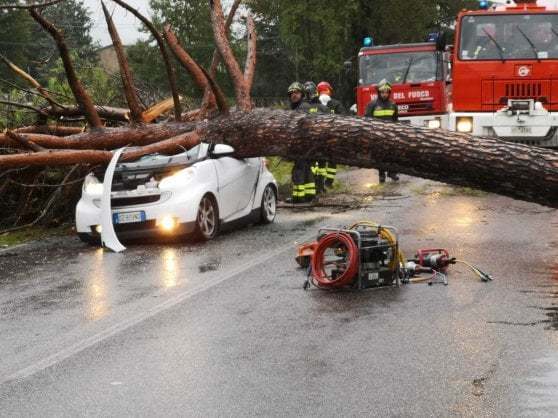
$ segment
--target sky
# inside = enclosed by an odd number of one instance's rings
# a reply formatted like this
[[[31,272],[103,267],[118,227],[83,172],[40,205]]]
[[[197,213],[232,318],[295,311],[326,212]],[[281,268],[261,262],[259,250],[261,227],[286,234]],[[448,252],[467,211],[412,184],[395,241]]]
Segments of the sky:
[[[135,43],[136,40],[148,37],[139,30],[142,25],[133,15],[109,0],[106,0],[105,3],[110,11],[113,12],[113,19],[124,44],[127,45]],[[84,0],[84,3],[91,13],[94,24],[92,31],[93,38],[103,46],[111,44],[110,36],[108,33],[106,24],[102,9],[100,0]],[[127,0],[128,4],[135,7],[143,14],[149,17],[149,0]]]

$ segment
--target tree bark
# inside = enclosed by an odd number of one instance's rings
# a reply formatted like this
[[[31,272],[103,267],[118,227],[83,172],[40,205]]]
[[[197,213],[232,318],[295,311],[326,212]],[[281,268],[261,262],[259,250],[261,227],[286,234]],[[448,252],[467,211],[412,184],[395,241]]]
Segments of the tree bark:
[[[65,150],[49,151],[30,153],[24,153],[0,156],[0,167],[7,168],[25,166],[65,166],[84,163],[89,164],[108,164],[112,158],[113,155],[111,151],[94,150]],[[124,152],[122,156],[122,161],[132,161],[148,154],[158,153],[171,155],[179,153],[200,143],[199,133],[193,131],[141,147]]]
[[[251,112],[236,112],[196,124],[161,124],[132,129],[124,128],[90,132],[60,139],[74,141],[71,148],[92,149],[111,149],[132,143],[141,144],[155,143],[161,140],[196,130],[203,141],[230,144],[235,148],[237,157],[276,156],[292,159],[306,158],[327,160],[352,166],[368,168],[388,167],[397,172],[462,186],[472,187],[558,208],[558,152],[524,145],[510,143],[491,138],[482,138],[439,130],[429,130],[368,119],[330,115],[307,115],[302,113],[264,109],[256,109]],[[27,165],[70,165],[76,163],[98,164],[107,162],[106,154],[85,151],[78,154],[60,152],[8,155],[0,156],[0,167],[19,167]]]
[[[228,39],[226,24],[220,0],[209,0],[210,9],[210,13],[215,42],[231,79],[235,90],[237,104],[238,108],[244,111],[248,111],[252,109],[252,102],[243,73],[240,68]]]
[[[54,150],[110,150],[126,146],[142,146],[152,144],[181,134],[190,132],[194,130],[196,126],[194,123],[174,123],[139,126],[134,128],[127,127],[119,128],[106,128],[64,137],[40,134],[28,134],[20,133],[20,135],[40,146]],[[18,149],[22,148],[20,144],[4,135],[0,135],[0,147],[9,147]],[[4,156],[0,154],[0,167],[5,168]],[[59,163],[64,161],[59,159],[57,164],[51,165],[69,165]],[[90,161],[84,160],[83,163],[86,164]],[[11,159],[11,164],[17,164]],[[40,165],[39,162],[33,165]]]
[[[303,156],[314,159],[326,159],[336,163],[365,168],[388,167],[394,171],[405,174],[483,190],[558,208],[558,152],[550,150],[506,142],[494,138],[474,137],[469,135],[437,130],[430,130],[354,117],[330,116],[311,116],[295,112],[257,109],[249,113],[236,112],[227,117],[220,117],[207,124],[201,135],[204,141],[222,142],[234,146],[237,157],[274,156],[297,159]]]
[[[144,16],[136,9],[135,9],[122,0],[112,0],[117,4],[129,11],[145,25],[151,33],[158,45],[166,70],[170,89],[172,94],[174,105],[175,115],[175,119],[177,122],[181,120],[182,109],[181,111],[180,97],[178,91],[176,75],[175,70],[171,63],[171,61],[162,36],[161,35],[154,26],[151,21]]]
[[[126,55],[120,37],[108,10],[104,2],[101,2],[103,11],[107,25],[109,33],[111,37],[118,61],[125,96],[130,110],[130,115],[133,122],[138,123],[143,123],[142,114],[144,109],[136,93],[136,89],[132,74],[131,73]]]

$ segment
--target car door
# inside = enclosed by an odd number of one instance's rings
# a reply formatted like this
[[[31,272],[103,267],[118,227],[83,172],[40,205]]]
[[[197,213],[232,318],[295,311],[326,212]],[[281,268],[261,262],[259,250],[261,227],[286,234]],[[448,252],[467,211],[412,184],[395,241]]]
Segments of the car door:
[[[214,162],[217,173],[221,218],[226,219],[230,217],[247,206],[252,196],[260,165],[260,158],[238,159],[230,157],[222,157],[224,158],[215,159]]]

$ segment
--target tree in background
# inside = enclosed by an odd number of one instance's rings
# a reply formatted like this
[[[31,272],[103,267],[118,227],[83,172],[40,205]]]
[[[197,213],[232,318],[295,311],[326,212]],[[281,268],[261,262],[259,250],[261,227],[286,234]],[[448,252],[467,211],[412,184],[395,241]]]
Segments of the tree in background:
[[[408,0],[381,1],[377,0],[346,0],[342,2],[331,0],[252,0],[247,3],[259,16],[260,47],[266,48],[266,36],[270,37],[268,42],[283,50],[281,54],[261,54],[255,86],[258,95],[267,86],[272,94],[284,95],[284,90],[289,83],[296,79],[303,81],[310,79],[316,81],[327,80],[337,87],[338,93],[348,105],[353,99],[354,79],[343,72],[343,64],[346,60],[355,58],[364,37],[371,35],[377,44],[407,43],[424,41],[428,33],[442,28],[449,29],[459,9],[476,6],[476,0],[423,0],[412,3],[412,11]]]
[[[55,43],[33,20],[25,10],[1,10],[0,15],[0,52],[17,65],[23,65],[28,72],[39,80],[43,80],[56,64],[58,55]],[[53,5],[45,9],[44,15],[62,29],[69,46],[81,60],[90,62],[95,60],[94,53],[98,46],[94,44],[91,36],[92,22],[89,11],[81,0],[67,0],[62,3]],[[13,80],[13,77],[6,68],[2,66],[0,76],[5,79]],[[12,0],[7,3],[17,3],[17,0]]]

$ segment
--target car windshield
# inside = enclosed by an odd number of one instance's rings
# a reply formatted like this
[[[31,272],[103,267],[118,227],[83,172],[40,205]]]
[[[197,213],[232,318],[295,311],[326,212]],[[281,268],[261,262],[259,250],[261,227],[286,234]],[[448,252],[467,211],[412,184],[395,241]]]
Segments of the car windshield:
[[[459,56],[461,60],[480,60],[535,59],[558,59],[558,14],[515,14],[508,15],[466,16],[462,19]]]
[[[442,72],[437,64],[438,62],[437,58],[438,54],[434,51],[430,52],[413,52],[365,55],[360,57],[360,75],[359,84],[364,85],[377,84],[384,79],[393,84],[404,83],[418,83],[435,81],[441,79]]]

